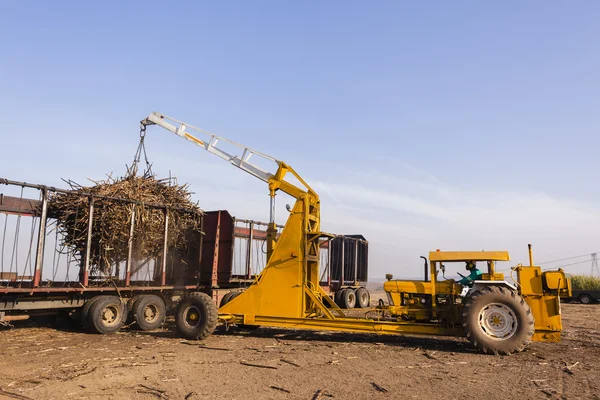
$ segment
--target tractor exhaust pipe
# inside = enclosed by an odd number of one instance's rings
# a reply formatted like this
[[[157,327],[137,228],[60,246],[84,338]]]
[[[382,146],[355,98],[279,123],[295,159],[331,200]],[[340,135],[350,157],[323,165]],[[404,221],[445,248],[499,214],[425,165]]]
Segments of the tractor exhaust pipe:
[[[420,256],[424,261],[424,281],[427,282],[428,282],[428,261],[426,257],[422,256]]]
[[[529,261],[530,266],[531,266],[535,265],[533,263],[532,246],[531,244],[528,244]]]

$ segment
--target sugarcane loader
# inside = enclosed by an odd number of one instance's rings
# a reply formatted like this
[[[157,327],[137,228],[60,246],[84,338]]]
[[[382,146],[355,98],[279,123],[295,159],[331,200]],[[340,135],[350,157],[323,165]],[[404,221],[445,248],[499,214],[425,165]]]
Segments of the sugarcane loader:
[[[384,286],[389,303],[382,302],[370,311],[372,318],[348,317],[319,286],[319,245],[334,236],[320,231],[320,200],[316,192],[285,162],[159,113],[154,112],[141,122],[143,131],[149,125],[158,125],[234,165],[268,184],[270,200],[270,222],[267,237],[267,264],[249,289],[223,299],[218,310],[210,297],[202,293],[194,293],[180,301],[176,316],[177,329],[185,338],[200,339],[211,334],[218,321],[227,325],[260,326],[386,334],[421,334],[465,336],[482,352],[507,354],[523,350],[531,340],[548,341],[561,340],[560,297],[571,290],[563,271],[544,272],[531,261],[529,266],[514,267],[517,277],[513,285],[494,269],[495,261],[509,261],[508,252],[431,252],[429,256],[429,278],[422,281],[389,280]],[[445,268],[445,264],[454,262],[487,262],[489,271],[479,280],[475,280],[465,296],[463,286],[448,280],[438,281],[438,273]],[[296,199],[282,232],[277,236],[275,221],[275,195],[281,191]],[[224,142],[235,151],[231,154],[219,144]],[[260,167],[268,163],[274,167],[270,172]],[[300,185],[287,180],[291,174]],[[204,136],[199,138],[190,132]]]

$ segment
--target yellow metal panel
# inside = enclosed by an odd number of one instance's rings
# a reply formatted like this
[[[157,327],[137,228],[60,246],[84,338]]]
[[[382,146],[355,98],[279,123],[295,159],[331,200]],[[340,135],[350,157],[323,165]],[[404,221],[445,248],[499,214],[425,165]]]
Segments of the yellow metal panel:
[[[387,292],[406,293],[427,294],[431,295],[433,292],[433,287],[432,282],[427,282],[416,280],[392,280],[384,283],[384,290]],[[453,287],[459,285],[454,285],[450,282],[438,282],[436,285],[436,294],[460,294],[460,289]]]
[[[521,295],[525,296],[530,295],[543,295],[543,288],[541,274],[541,268],[536,266],[529,266],[525,267],[521,266],[522,267],[517,267],[517,275],[520,288]]]
[[[505,279],[504,274],[502,273],[497,273],[491,274],[486,273],[482,274],[482,280],[500,281],[504,281]]]
[[[525,300],[530,307],[534,318],[534,323],[535,331],[549,331],[560,332],[562,329],[561,312],[559,298],[556,296],[544,295],[546,296],[525,296]]]
[[[509,253],[505,251],[469,251],[463,252],[441,251],[429,252],[429,260],[433,262],[436,261],[448,262],[467,261],[485,261],[489,260],[498,261],[510,261]]]
[[[545,281],[546,288],[551,290],[566,289],[568,288],[568,281],[563,271],[547,271],[543,273],[543,277]]]
[[[299,318],[304,316],[305,295],[304,290],[305,283],[303,279],[305,275],[303,268],[305,255],[303,249],[305,233],[303,227],[304,201],[298,199],[293,209],[281,235],[265,268],[254,283],[240,295],[219,309],[219,314],[230,314],[273,315]]]
[[[276,316],[255,316],[255,324],[260,325],[283,327],[298,329],[306,329],[368,333],[387,334],[399,334],[406,333],[457,336],[463,336],[465,332],[460,328],[456,328],[444,327],[440,325],[431,323],[397,322],[379,321],[371,319],[361,318],[352,318],[348,317],[344,318],[329,319],[319,318],[288,318]],[[236,315],[233,319],[229,319],[228,322],[243,323],[243,316]]]

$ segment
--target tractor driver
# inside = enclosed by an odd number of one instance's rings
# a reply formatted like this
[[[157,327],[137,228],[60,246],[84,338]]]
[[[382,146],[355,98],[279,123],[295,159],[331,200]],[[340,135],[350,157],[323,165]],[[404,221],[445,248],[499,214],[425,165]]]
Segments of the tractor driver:
[[[460,280],[459,279],[458,284],[471,287],[473,284],[475,280],[480,280],[482,277],[483,273],[478,269],[477,270],[476,263],[473,261],[467,261],[466,264],[466,268],[470,273],[468,276],[464,277]]]

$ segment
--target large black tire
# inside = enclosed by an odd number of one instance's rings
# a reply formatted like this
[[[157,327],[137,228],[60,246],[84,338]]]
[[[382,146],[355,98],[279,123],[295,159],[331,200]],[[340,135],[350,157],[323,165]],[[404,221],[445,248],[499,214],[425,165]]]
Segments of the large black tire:
[[[334,301],[338,306],[338,307],[342,308],[344,307],[343,302],[343,298],[342,296],[345,289],[340,289],[336,291],[334,297]]]
[[[158,329],[164,322],[166,315],[166,305],[161,297],[154,295],[139,295],[133,306],[132,312],[133,312],[134,319],[140,329],[146,331]]]
[[[507,355],[524,350],[531,341],[534,333],[534,319],[529,306],[519,294],[506,288],[497,286],[489,286],[475,291],[465,300],[462,316],[462,322],[466,337],[475,347],[488,354],[503,354]]]
[[[217,308],[210,296],[200,292],[192,292],[179,302],[176,314],[176,324],[177,330],[181,335],[187,339],[195,340],[204,339],[214,332],[216,328],[218,320]]]
[[[116,332],[123,326],[127,307],[121,302],[120,297],[112,296],[99,296],[99,299],[92,304],[86,319],[90,330],[95,333],[107,334]]]
[[[231,301],[231,299],[235,294],[237,292],[228,292],[228,293],[224,295],[220,302],[219,307],[222,307],[230,301]]]
[[[370,295],[367,289],[363,287],[361,287],[356,290],[356,306],[359,308],[369,308],[370,306]]]
[[[593,298],[588,294],[586,293],[582,293],[578,298],[579,302],[583,304],[590,304],[593,302]]]
[[[92,305],[97,301],[107,296],[96,296],[87,300],[87,301],[82,308],[81,311],[80,317],[83,325],[86,330],[90,331],[92,330],[89,324],[89,318],[88,320],[89,311]]]
[[[349,288],[344,290],[342,294],[342,301],[345,309],[353,309],[356,305],[356,291],[353,289]]]

